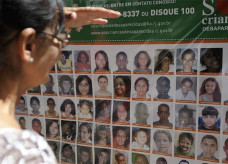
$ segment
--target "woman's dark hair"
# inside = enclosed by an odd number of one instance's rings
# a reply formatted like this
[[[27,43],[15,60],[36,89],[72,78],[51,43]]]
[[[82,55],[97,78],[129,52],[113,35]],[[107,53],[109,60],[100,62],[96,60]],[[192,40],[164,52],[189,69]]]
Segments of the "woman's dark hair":
[[[61,77],[60,75],[59,85],[62,89],[62,85],[64,81],[69,81],[71,85],[72,88],[73,86],[73,82],[71,77],[67,75],[62,75]]]
[[[112,104],[114,104],[113,109],[113,122],[114,122],[118,121],[117,110],[117,108],[121,105],[123,105],[125,107],[127,114],[126,120],[129,121],[130,119],[130,102],[118,101],[116,101]]]
[[[147,92],[149,89],[149,80],[144,77],[139,77],[135,82],[135,83],[134,87],[136,91],[136,86],[139,81],[141,80],[145,81],[145,82],[147,85]]]
[[[60,129],[59,128],[59,121],[58,120],[46,120],[46,124],[47,122],[48,121],[48,123],[46,129],[46,136],[49,137],[50,137],[49,127],[50,129],[50,127],[54,122],[57,123],[58,127],[58,132],[57,136],[59,136]]]
[[[147,63],[146,67],[148,68],[149,67],[151,63],[151,59],[147,51],[139,51],[136,55],[134,59],[134,64],[136,67],[137,68],[141,67],[140,66],[138,60],[138,59],[141,54],[145,54],[146,55],[148,60]]]
[[[70,104],[71,108],[71,114],[74,116],[76,113],[75,109],[75,105],[73,101],[70,99],[65,99],[61,105],[60,110],[62,111],[60,112],[65,112],[65,106],[68,104]]]
[[[171,64],[173,61],[173,57],[172,53],[168,50],[163,50],[159,53],[158,57],[157,62],[155,66],[155,72],[157,72],[161,71],[162,64],[162,60],[166,57],[168,57],[170,61]]]
[[[106,71],[110,71],[109,64],[108,56],[107,55],[105,51],[101,50],[100,50],[96,52],[95,55],[95,59],[96,61],[96,56],[97,58],[98,54],[102,54],[105,59],[106,63],[105,68]],[[96,64],[96,67],[94,71],[97,71],[98,70],[98,66]]]
[[[114,79],[114,89],[115,91],[115,86],[116,84],[115,83],[116,79],[120,78],[121,79],[122,79],[125,85],[126,89],[126,94],[125,92],[124,97],[130,97],[131,89],[131,81],[129,76],[115,76]]]
[[[19,64],[14,63],[8,61],[12,61],[12,58],[16,58],[10,55],[6,55],[5,56],[3,52],[8,44],[14,40],[20,35],[20,31],[26,28],[33,28],[39,35],[47,26],[53,27],[56,25],[57,15],[59,13],[58,19],[58,23],[59,27],[63,27],[64,17],[63,8],[63,4],[61,0],[15,0],[1,0],[0,3],[0,46],[0,52],[1,56],[0,61],[0,66],[1,72],[12,72],[13,77],[18,74],[19,69],[17,69]],[[56,12],[58,7],[58,12]]]
[[[85,55],[86,59],[86,63],[89,62],[89,56],[86,51],[79,51],[78,54],[77,58],[77,62],[82,62],[80,61],[80,57],[83,53]]]
[[[87,95],[92,95],[93,94],[92,89],[92,81],[90,77],[86,75],[79,75],[76,80],[76,91],[77,95],[81,95],[80,91],[79,90],[79,84],[84,80],[86,80],[88,82],[89,86],[89,91]]]
[[[200,90],[200,94],[198,95],[202,95],[206,93],[206,91],[205,86],[208,81],[211,81],[215,83],[216,87],[213,93],[213,102],[221,102],[221,93],[218,82],[217,81],[215,78],[208,78],[204,80],[202,84]]]

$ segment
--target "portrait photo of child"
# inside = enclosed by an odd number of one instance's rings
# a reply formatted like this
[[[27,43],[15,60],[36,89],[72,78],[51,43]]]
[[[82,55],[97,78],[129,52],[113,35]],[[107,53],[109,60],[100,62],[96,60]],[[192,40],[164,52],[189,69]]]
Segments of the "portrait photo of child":
[[[111,102],[113,101],[109,100],[102,100],[96,99],[95,102],[95,121],[97,122],[110,123],[111,111]]]
[[[111,163],[116,164],[128,164],[129,160],[130,162],[129,156],[130,156],[128,152],[126,151],[113,150],[112,156],[113,154],[112,158],[113,162]]]
[[[81,50],[79,51],[73,51],[74,55],[74,59],[75,73],[91,73],[91,66],[90,51],[88,50]]]
[[[41,85],[42,91],[43,91],[43,95],[50,96],[57,96],[57,84],[56,75],[52,74],[49,74],[49,78],[48,82],[44,83],[46,84]]]
[[[83,99],[79,99],[77,106],[78,112],[79,112],[78,115],[78,119],[81,120],[92,121],[93,119],[93,102],[90,100]]]
[[[137,153],[133,152],[132,155],[132,164],[150,164],[150,156],[149,155]]]
[[[117,126],[113,126],[112,128],[113,140],[113,147],[118,149],[129,150],[130,138],[130,127]]]
[[[77,163],[80,164],[92,164],[93,162],[92,163],[93,159],[93,151],[92,147],[87,146],[83,146],[77,145],[77,149],[76,147],[77,153]]]
[[[73,75],[58,75],[58,79],[59,95],[65,96],[67,95],[71,97],[74,96],[74,84]]]
[[[92,140],[93,136],[92,138],[93,125],[92,123],[84,122],[78,122],[78,134],[77,132],[78,136],[77,139],[78,143],[82,144],[91,145],[92,145]]]
[[[196,106],[194,105],[187,105],[179,104],[175,104],[175,129],[178,130],[195,131],[196,123]]]
[[[117,124],[128,125],[130,124],[130,102],[126,101],[114,101],[113,104],[114,104],[113,107],[113,124]]]
[[[99,124],[95,124],[94,139],[94,144],[100,146],[98,145],[105,147],[110,147],[111,145],[111,136],[110,125]]]
[[[68,50],[65,50],[61,52],[60,60],[58,61],[57,62],[57,67],[58,73],[71,73],[73,72],[72,63],[72,51]]]
[[[150,147],[150,129],[136,127],[132,127],[132,144],[131,142],[132,150],[135,151],[141,151],[149,153]]]
[[[112,93],[110,92],[112,88],[112,81],[110,76],[104,75],[100,75],[98,76],[94,76],[94,78],[96,82],[94,84],[94,88],[96,88],[95,94],[95,98],[108,98],[108,99],[112,98]]]

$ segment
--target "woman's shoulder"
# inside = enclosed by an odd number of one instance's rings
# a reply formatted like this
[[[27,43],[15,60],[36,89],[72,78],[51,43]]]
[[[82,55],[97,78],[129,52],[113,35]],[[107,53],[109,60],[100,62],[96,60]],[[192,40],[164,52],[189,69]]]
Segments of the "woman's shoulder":
[[[31,159],[33,159],[32,162],[36,161],[38,163],[56,163],[56,160],[54,155],[51,149],[45,140],[45,139],[35,132],[34,131],[26,130],[21,130],[10,128],[6,128],[4,129],[0,129],[0,153],[1,151],[0,163],[1,163],[5,160],[12,159],[11,163],[31,163]]]

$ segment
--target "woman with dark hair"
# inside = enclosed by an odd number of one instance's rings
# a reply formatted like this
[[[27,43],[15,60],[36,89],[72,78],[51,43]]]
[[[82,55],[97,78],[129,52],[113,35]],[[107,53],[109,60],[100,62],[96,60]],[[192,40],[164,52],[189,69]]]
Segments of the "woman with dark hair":
[[[170,65],[173,61],[173,54],[168,50],[163,50],[159,53],[158,57],[157,62],[155,66],[155,72],[161,72],[165,73],[170,71]]]
[[[76,91],[77,95],[84,96],[91,96],[93,95],[92,88],[92,81],[90,77],[86,75],[79,75],[76,80]]]
[[[108,57],[105,51],[101,50],[99,50],[99,51],[95,53],[95,61],[96,67],[94,71],[95,72],[110,72]]]
[[[89,62],[89,56],[87,52],[85,51],[79,51],[77,57],[77,62],[75,64],[75,71],[80,72],[91,71],[91,66]]]
[[[60,109],[61,111],[61,116],[67,118],[74,118],[76,114],[75,107],[75,105],[73,101],[69,99],[65,99],[61,105]]]
[[[58,59],[62,48],[66,46],[69,36],[62,32],[64,25],[64,17],[65,19],[65,27],[68,29],[72,27],[79,27],[83,25],[94,23],[105,24],[107,21],[103,19],[96,19],[102,17],[106,18],[117,17],[120,15],[119,13],[101,8],[63,8],[62,0],[1,0],[0,3],[0,84],[0,100],[1,104],[0,117],[0,138],[3,142],[0,143],[1,150],[5,152],[0,158],[0,164],[10,159],[10,163],[31,163],[31,161],[38,163],[56,164],[56,160],[54,155],[44,138],[38,134],[28,130],[21,130],[20,127],[15,118],[15,108],[20,96],[26,92],[30,88],[32,88],[41,84],[47,82],[50,71]],[[25,143],[29,142],[29,148]],[[17,156],[13,153],[11,152],[17,152]]]
[[[201,86],[200,91],[199,97],[199,101],[210,102],[221,102],[221,93],[219,85],[216,79],[214,78],[208,78],[204,80]]]
[[[136,68],[134,71],[135,72],[141,72],[148,73],[152,73],[152,71],[153,70],[149,69],[149,67],[151,63],[151,59],[147,51],[139,51],[136,55],[134,60],[134,64]]]

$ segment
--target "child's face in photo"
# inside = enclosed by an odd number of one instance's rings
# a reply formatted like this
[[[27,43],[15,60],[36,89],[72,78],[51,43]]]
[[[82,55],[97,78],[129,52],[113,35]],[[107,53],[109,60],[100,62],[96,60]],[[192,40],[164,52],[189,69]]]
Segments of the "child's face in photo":
[[[100,130],[98,133],[99,139],[101,140],[105,140],[106,138],[106,131],[104,130]]]
[[[216,142],[214,139],[209,139],[207,138],[203,140],[201,144],[201,148],[203,153],[203,158],[212,159],[215,153],[218,149]]]
[[[146,67],[147,63],[148,63],[148,59],[146,54],[142,53],[141,53],[138,58],[138,62],[140,67]]]
[[[122,78],[116,78],[114,82],[114,86],[115,92],[118,96],[124,96],[124,95],[126,91],[127,90],[124,82]]]
[[[162,67],[163,66],[167,66],[167,68],[170,64],[170,60],[169,57],[164,57],[161,62]]]
[[[191,69],[195,59],[193,57],[191,54],[185,54],[182,60],[182,62],[184,69]]]
[[[228,158],[228,142],[225,142],[223,149],[226,155],[226,158]]]
[[[80,62],[85,64],[87,62],[87,58],[85,54],[83,53],[81,53],[79,58]]]
[[[80,108],[81,113],[84,115],[88,115],[90,110],[90,107],[86,104],[82,104],[82,106]]]
[[[51,90],[52,89],[54,85],[54,81],[52,77],[49,77],[49,81],[46,83],[45,84],[47,90]]]
[[[99,164],[106,164],[106,163],[108,159],[108,153],[104,152],[100,152],[98,157],[99,161]]]
[[[126,69],[127,64],[128,62],[126,58],[124,57],[126,56],[121,55],[120,54],[116,60],[116,63],[118,67],[118,69]]]
[[[24,119],[19,119],[19,124],[21,128],[22,129],[26,129],[26,120]]]
[[[81,94],[82,95],[87,95],[89,91],[89,84],[87,80],[85,79],[83,79],[80,83],[78,87],[79,87],[79,91]]]
[[[85,151],[82,151],[81,154],[81,159],[83,163],[86,163],[89,159],[89,153]]]
[[[213,94],[213,92],[214,92],[216,87],[216,83],[212,81],[207,81],[205,85],[205,89],[208,94]]]
[[[61,54],[60,60],[62,63],[66,61],[66,58],[64,54]]]
[[[217,120],[217,117],[214,115],[205,115],[207,116],[202,116],[203,122],[204,122],[204,126],[209,129],[212,129],[214,126]]]
[[[159,152],[166,153],[167,153],[170,145],[171,144],[167,135],[163,133],[160,133],[156,135],[155,143]]]
[[[40,107],[40,105],[37,101],[33,100],[31,104],[31,108],[36,111],[38,111]]]
[[[58,124],[57,122],[52,122],[52,123],[49,128],[50,137],[51,136],[57,136],[59,131]]]
[[[215,56],[217,54],[214,54],[210,51],[208,51],[206,55],[204,55],[203,59],[205,63],[205,65],[209,68],[217,69],[221,67],[221,64],[218,58]]]
[[[186,112],[181,112],[179,116],[179,120],[182,124],[183,125],[187,126],[188,125],[191,123],[191,118],[190,118],[188,113]]]
[[[98,84],[101,90],[106,90],[108,85],[108,82],[106,78],[100,78]]]
[[[118,121],[126,121],[127,116],[127,112],[125,106],[123,104],[119,104],[121,105],[118,105],[117,109],[117,113]]]
[[[159,117],[161,121],[168,120],[168,118],[170,115],[169,109],[168,108],[164,106],[160,106],[160,107],[157,114],[158,114]]]
[[[69,81],[63,81],[62,86],[64,92],[69,92],[71,88],[71,82]]]
[[[121,130],[118,130],[115,138],[116,140],[117,145],[120,146],[124,146],[125,142],[127,138],[125,131]]]
[[[105,58],[102,54],[98,53],[95,60],[96,66],[97,64],[98,69],[105,69],[106,63],[106,62]]]
[[[139,156],[137,156],[135,160],[134,164],[146,164],[148,162],[146,161],[145,160],[143,157]]]
[[[192,85],[190,82],[186,81],[182,86],[181,84],[181,89],[183,94],[187,94],[191,89]]]
[[[167,81],[166,80],[162,80],[164,81],[161,81],[161,83],[158,83],[156,88],[158,92],[159,95],[164,95],[164,96],[168,95],[168,93],[170,89],[170,87]]]
[[[185,137],[179,141],[179,146],[183,153],[187,153],[188,152],[191,150],[191,146],[192,146],[191,140],[190,140],[186,137]]]
[[[137,92],[137,96],[140,97],[145,97],[148,87],[147,83],[143,80],[139,80],[136,85],[135,88]]]
[[[63,152],[62,152],[64,157],[66,158],[70,158],[71,160],[72,156],[74,156],[74,154],[73,150],[69,147],[71,146],[68,146],[64,148]]]
[[[72,130],[69,123],[65,123],[64,125],[63,123],[62,129],[62,133],[67,136],[70,136],[72,134]]]
[[[65,107],[65,113],[70,114],[72,110],[71,105],[72,104],[66,104]]]
[[[55,106],[55,102],[53,100],[49,100],[47,103],[49,110],[54,110]]]
[[[136,121],[136,123],[143,123],[147,122],[147,118],[149,117],[148,109],[143,107],[144,106],[139,106],[137,110],[136,111],[135,115]]]
[[[117,163],[118,161],[118,164],[126,164],[125,156],[119,156]]]
[[[32,129],[38,133],[40,134],[41,133],[42,127],[41,123],[37,121],[33,121],[32,124]]]
[[[140,131],[136,134],[138,135],[135,137],[136,142],[141,145],[144,145],[147,141],[147,136],[145,132],[144,131]]]
[[[82,126],[80,130],[81,130],[80,137],[81,141],[84,142],[88,142],[89,138],[90,140],[91,133],[88,132],[88,130],[86,126]]]
[[[19,101],[18,108],[23,111],[25,107],[25,103],[24,100],[20,99]]]

